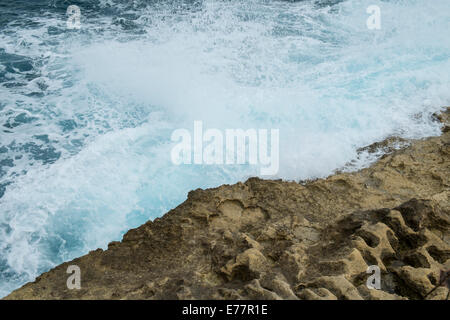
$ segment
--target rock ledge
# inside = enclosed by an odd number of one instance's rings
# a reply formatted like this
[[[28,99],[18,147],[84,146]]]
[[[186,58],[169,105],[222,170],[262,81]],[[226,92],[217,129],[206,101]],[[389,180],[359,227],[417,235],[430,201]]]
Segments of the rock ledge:
[[[449,290],[442,285],[433,291],[439,281],[441,271],[450,269],[450,153],[449,109],[438,117],[443,124],[442,136],[409,142],[409,146],[384,156],[371,167],[352,173],[343,173],[303,184],[252,178],[245,182],[206,190],[197,190],[190,192],[186,201],[162,217],[127,232],[121,242],[112,242],[106,251],[99,249],[70,262],[64,263],[10,294],[7,299],[446,299]],[[82,275],[81,290],[68,290],[66,284],[68,275],[66,271],[69,265],[79,265]],[[379,266],[381,273],[381,290],[367,289],[366,282],[369,276],[366,272],[369,265]]]

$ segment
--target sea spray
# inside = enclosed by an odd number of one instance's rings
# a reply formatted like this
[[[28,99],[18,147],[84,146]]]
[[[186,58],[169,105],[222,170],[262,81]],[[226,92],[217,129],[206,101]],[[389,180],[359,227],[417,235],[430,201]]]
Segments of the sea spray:
[[[356,157],[358,148],[390,136],[416,138],[439,134],[439,125],[432,121],[431,114],[450,102],[450,39],[445,31],[450,29],[448,0],[386,1],[268,1],[260,0],[150,1],[93,0],[79,1],[81,28],[67,29],[67,2],[52,0],[30,1],[7,1],[0,25],[0,244],[0,297],[54,266],[120,239],[124,232],[163,214],[184,200],[189,190],[236,182],[260,174],[258,168],[247,163],[230,165],[174,165],[171,160],[171,135],[177,128],[189,128],[197,119],[222,132],[230,128],[280,129],[278,178],[293,180],[326,176]],[[368,7],[374,5],[380,8],[381,28],[368,29]]]

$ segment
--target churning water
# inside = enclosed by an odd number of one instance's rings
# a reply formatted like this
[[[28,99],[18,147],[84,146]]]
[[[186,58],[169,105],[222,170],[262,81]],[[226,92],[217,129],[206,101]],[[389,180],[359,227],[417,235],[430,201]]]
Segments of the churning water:
[[[280,169],[276,177],[292,180],[326,176],[355,158],[357,149],[391,135],[414,138],[440,134],[438,125],[431,121],[431,114],[450,102],[450,0],[327,0],[283,1],[261,0],[148,1],[140,0],[0,0],[0,297],[58,264],[119,239],[125,231],[163,214],[185,199],[188,190],[238,182],[259,173],[256,166],[173,165],[170,156],[172,131],[179,128],[192,129],[194,120],[201,120],[207,128],[253,128],[280,129]],[[369,30],[366,24],[368,5],[378,5],[381,10],[381,30]],[[66,10],[70,4],[81,8],[81,29],[68,29]],[[358,166],[369,164],[367,159]]]

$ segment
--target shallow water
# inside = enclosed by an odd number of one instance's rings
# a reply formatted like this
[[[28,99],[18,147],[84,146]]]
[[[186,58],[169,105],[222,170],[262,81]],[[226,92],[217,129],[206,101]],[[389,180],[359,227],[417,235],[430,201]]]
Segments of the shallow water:
[[[150,1],[100,0],[68,1],[47,0],[33,1],[2,0],[0,19],[0,297],[52,267],[120,238],[125,231],[163,214],[184,200],[189,190],[237,182],[259,173],[258,166],[240,165],[173,165],[170,156],[172,131],[179,128],[192,129],[194,120],[202,120],[206,128],[228,129],[270,128],[280,129],[280,170],[275,177],[293,180],[327,176],[356,157],[356,149],[391,135],[416,138],[439,134],[439,126],[431,120],[431,114],[450,102],[450,4],[449,0],[379,1],[352,0],[340,1],[266,1],[260,0]],[[67,30],[66,8],[73,4],[81,8],[81,30]],[[381,30],[368,30],[366,7],[374,4],[381,8]],[[357,163],[357,167],[369,165],[371,157]]]

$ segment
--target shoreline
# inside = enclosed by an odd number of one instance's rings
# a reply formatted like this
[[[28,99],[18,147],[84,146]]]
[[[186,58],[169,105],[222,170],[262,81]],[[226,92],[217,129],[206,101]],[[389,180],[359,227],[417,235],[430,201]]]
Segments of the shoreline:
[[[204,190],[198,189],[190,192],[187,200],[161,217],[128,231],[121,242],[111,242],[106,250],[98,249],[44,273],[35,280],[12,292],[4,299],[425,299],[444,299],[449,290],[442,286],[430,293],[439,280],[439,270],[450,270],[450,107],[436,118],[444,124],[441,136],[410,141],[409,146],[396,150],[389,146],[399,140],[389,138],[361,149],[386,148],[390,151],[368,167],[354,172],[339,172],[328,177],[302,183],[251,178],[245,182]],[[367,268],[374,265],[381,269],[381,291],[366,288]],[[80,266],[81,274],[81,289],[67,289],[67,268],[72,265]]]

